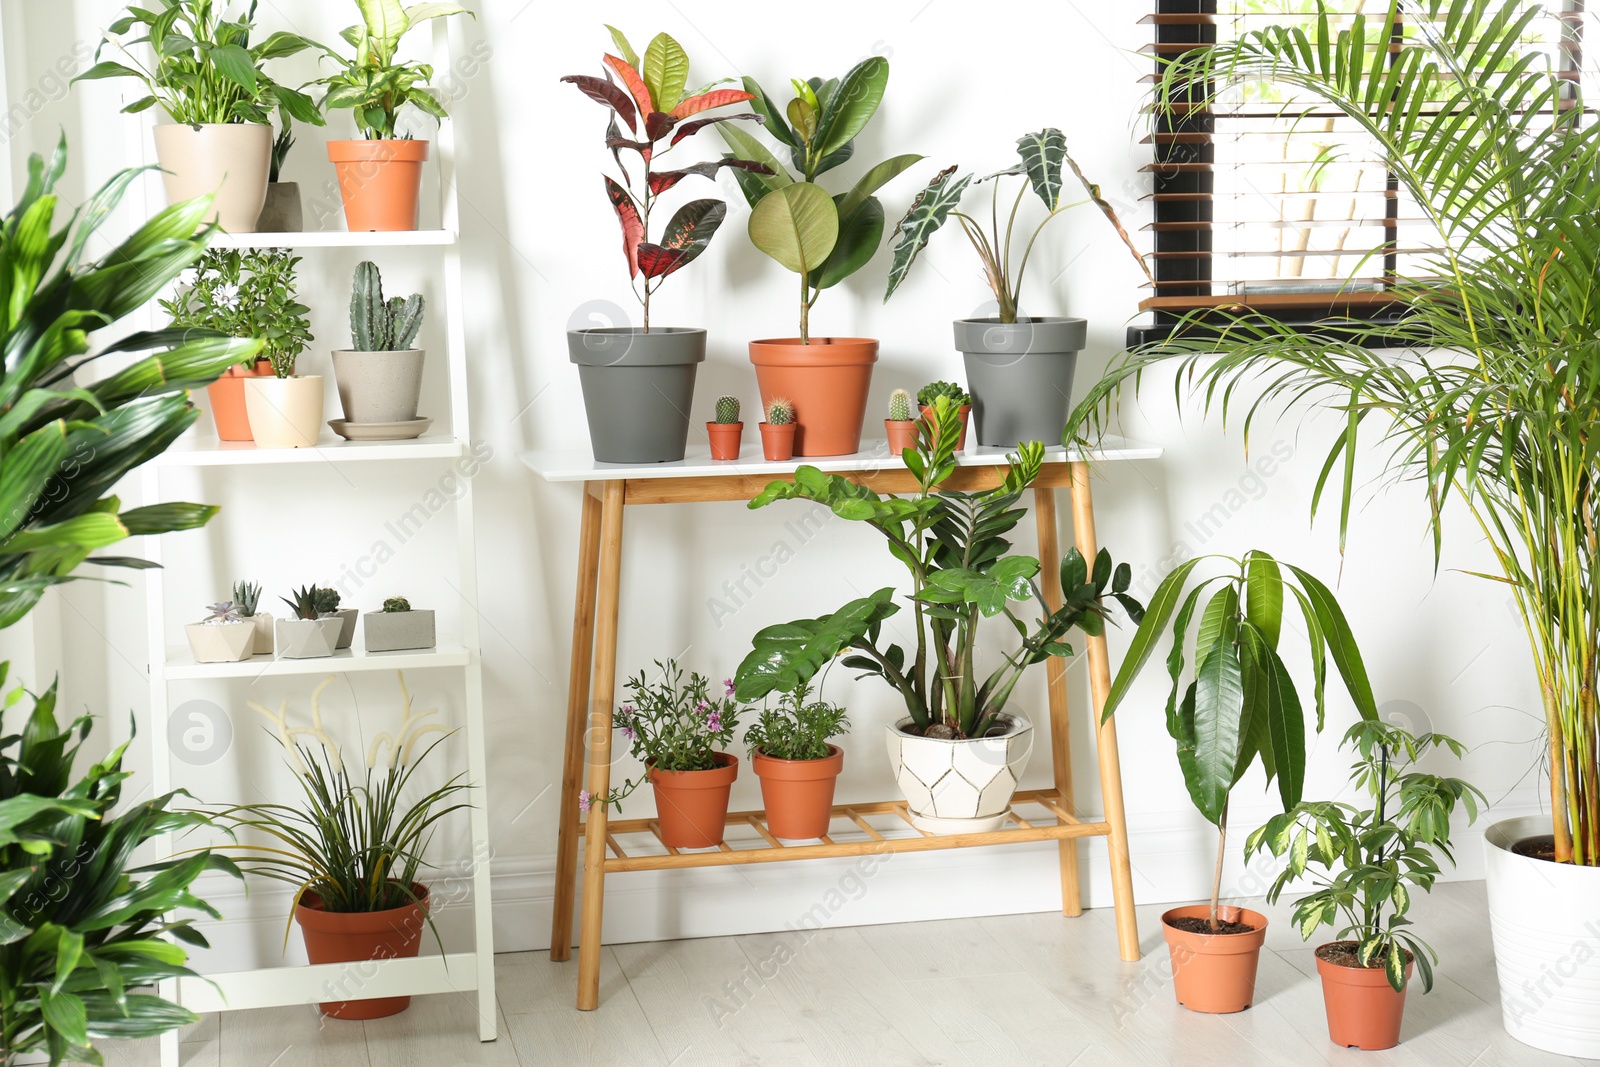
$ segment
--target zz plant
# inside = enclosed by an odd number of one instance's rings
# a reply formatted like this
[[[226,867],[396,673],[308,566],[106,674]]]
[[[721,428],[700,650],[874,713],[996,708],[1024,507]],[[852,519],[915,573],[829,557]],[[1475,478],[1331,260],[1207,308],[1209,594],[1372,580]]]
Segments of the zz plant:
[[[412,349],[422,325],[425,311],[425,300],[421,294],[412,294],[409,298],[394,297],[385,301],[380,271],[374,263],[365,260],[355,268],[350,306],[351,331],[354,350],[362,352],[405,351]]]

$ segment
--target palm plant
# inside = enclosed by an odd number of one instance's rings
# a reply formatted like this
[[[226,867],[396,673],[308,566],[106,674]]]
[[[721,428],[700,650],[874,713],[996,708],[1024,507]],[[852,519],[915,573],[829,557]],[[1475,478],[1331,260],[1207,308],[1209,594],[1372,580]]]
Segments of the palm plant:
[[[1158,83],[1157,101],[1165,109],[1246,83],[1270,80],[1307,92],[1354,121],[1437,235],[1438,249],[1395,278],[1392,294],[1405,312],[1394,322],[1338,321],[1338,333],[1310,336],[1243,310],[1192,314],[1180,320],[1172,340],[1127,354],[1080,404],[1068,427],[1101,427],[1122,386],[1157,364],[1178,358],[1209,405],[1245,410],[1245,433],[1262,403],[1326,405],[1342,414],[1311,504],[1337,492],[1342,546],[1350,514],[1356,452],[1364,431],[1389,447],[1394,470],[1418,485],[1426,501],[1437,560],[1447,497],[1457,497],[1495,553],[1501,573],[1482,576],[1508,587],[1530,642],[1549,738],[1556,858],[1600,866],[1600,726],[1595,695],[1600,656],[1600,587],[1595,578],[1596,483],[1600,478],[1595,421],[1600,408],[1600,237],[1593,220],[1600,189],[1600,126],[1589,120],[1575,84],[1526,44],[1542,11],[1514,0],[1392,0],[1378,28],[1358,14],[1336,27],[1326,10],[1308,27],[1269,26],[1173,60]],[[1391,48],[1389,27],[1400,17],[1411,32]]]

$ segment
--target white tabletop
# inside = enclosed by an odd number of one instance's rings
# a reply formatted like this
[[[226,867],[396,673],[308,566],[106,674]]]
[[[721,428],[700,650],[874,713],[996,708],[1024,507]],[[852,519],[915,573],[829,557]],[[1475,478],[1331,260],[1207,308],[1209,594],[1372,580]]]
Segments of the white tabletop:
[[[651,479],[718,476],[770,477],[794,472],[800,466],[809,465],[826,472],[893,469],[903,466],[903,458],[889,452],[886,439],[866,440],[860,453],[829,457],[800,457],[776,463],[763,459],[759,437],[753,441],[746,435],[740,460],[711,460],[707,443],[691,444],[683,460],[652,464],[617,464],[596,462],[588,449],[538,450],[520,453],[520,460],[540,476],[551,482]],[[1107,434],[1100,447],[1086,454],[1058,446],[1046,448],[1045,463],[1088,461],[1092,463],[1159,458],[1163,449]],[[956,456],[962,466],[994,466],[1006,463],[1007,448],[978,446],[969,442],[967,451]]]

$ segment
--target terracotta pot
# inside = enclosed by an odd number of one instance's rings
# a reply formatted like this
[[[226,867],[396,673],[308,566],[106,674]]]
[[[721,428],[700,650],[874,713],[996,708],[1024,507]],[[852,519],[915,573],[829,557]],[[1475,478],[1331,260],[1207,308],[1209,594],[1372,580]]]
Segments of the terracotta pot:
[[[246,407],[244,379],[271,373],[269,363],[260,360],[253,368],[238,366],[229,368],[224,375],[206,387],[219,441],[248,441],[253,440]]]
[[[301,928],[310,964],[343,963],[417,956],[422,934],[427,925],[428,888],[414,882],[411,889],[420,902],[379,912],[339,913],[327,912],[319,895],[308,889],[302,896],[294,917]],[[346,1020],[361,1020],[388,1017],[406,1010],[412,1000],[408,995],[360,1000],[323,1002],[320,1007],[327,1016]],[[356,992],[359,984],[353,983],[350,992]]]
[[[768,831],[780,839],[797,840],[819,838],[828,832],[836,782],[843,765],[843,751],[830,743],[828,756],[810,760],[786,760],[769,757],[759,751],[752,753],[753,768],[760,781]]]
[[[884,419],[889,452],[893,455],[900,456],[907,447],[914,450],[917,446],[917,420],[896,420]]]
[[[1330,962],[1322,957],[1322,950],[1339,942],[1318,947],[1316,963],[1322,985],[1330,1038],[1337,1045],[1365,1050],[1390,1049],[1399,1043],[1406,993],[1392,988],[1383,967],[1350,967]],[[1414,965],[1407,962],[1406,975],[1408,981]]]
[[[713,460],[739,460],[742,444],[742,421],[729,424],[721,424],[709,421],[706,425],[710,448],[710,455]]]
[[[667,845],[678,848],[705,848],[717,846],[723,839],[731,786],[736,779],[739,765],[736,757],[726,753],[718,753],[713,757],[718,765],[716,769],[695,771],[661,771],[652,766],[647,770],[656,798],[661,840]]]
[[[750,341],[750,358],[755,367],[763,408],[774,398],[785,397],[795,403],[798,428],[793,452],[804,458],[858,453],[873,365],[877,361],[879,344],[877,340],[854,338],[812,338],[809,345],[802,345],[797,338]]]
[[[966,403],[958,408],[958,412],[960,419],[960,433],[956,447],[957,452],[964,450],[966,444],[971,405]],[[925,405],[919,405],[920,418],[927,421],[932,425],[932,417],[929,413],[929,408]]]
[[[265,202],[274,132],[270,125],[249,123],[191,125],[183,124],[160,124],[154,128],[156,152],[169,205],[214,193],[213,210],[205,221],[218,221],[228,233],[254,232]]]
[[[429,142],[422,140],[331,140],[327,146],[329,159],[334,163],[345,213],[347,229],[352,232],[416,230],[418,226],[418,212],[423,163],[428,159]]]
[[[250,378],[245,381],[245,399],[252,435],[258,446],[269,448],[315,447],[321,430],[323,410],[323,378],[313,375],[280,379],[274,376]]]
[[[1195,934],[1174,928],[1166,923],[1169,918],[1205,918],[1210,914],[1208,905],[1194,905],[1171,909],[1162,915],[1162,931],[1169,948],[1176,998],[1180,1004],[1196,1012],[1219,1014],[1238,1012],[1252,1005],[1259,954],[1264,941],[1267,918],[1258,912],[1231,906],[1221,906],[1218,918],[1253,926],[1252,932],[1236,934]]]
[[[799,430],[795,424],[775,425],[763,422],[758,425],[762,438],[763,454],[768,461],[787,461],[793,457]]]

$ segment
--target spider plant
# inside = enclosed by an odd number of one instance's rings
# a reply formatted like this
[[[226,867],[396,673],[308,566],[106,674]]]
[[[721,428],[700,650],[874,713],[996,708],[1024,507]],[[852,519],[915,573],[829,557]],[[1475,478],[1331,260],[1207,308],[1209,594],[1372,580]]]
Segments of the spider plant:
[[[1263,80],[1296,88],[1355,122],[1436,235],[1436,252],[1399,259],[1392,293],[1404,313],[1393,322],[1337,321],[1338,332],[1310,336],[1242,309],[1183,316],[1171,341],[1131,351],[1089,392],[1069,423],[1068,436],[1102,428],[1122,387],[1156,365],[1177,359],[1209,406],[1243,414],[1245,434],[1264,403],[1327,407],[1341,413],[1312,500],[1339,497],[1341,548],[1348,528],[1358,445],[1369,438],[1387,447],[1394,473],[1416,485],[1427,507],[1436,561],[1452,496],[1496,555],[1499,573],[1479,576],[1503,585],[1515,602],[1530,646],[1549,737],[1550,781],[1557,859],[1600,866],[1600,788],[1596,680],[1600,657],[1600,588],[1595,573],[1596,482],[1600,480],[1600,231],[1594,223],[1600,195],[1600,126],[1590,119],[1572,82],[1542,52],[1527,46],[1545,13],[1518,0],[1393,0],[1376,20],[1356,14],[1337,26],[1325,8],[1308,27],[1268,26],[1170,61],[1155,90],[1159,109]],[[1391,48],[1389,28],[1398,17],[1410,32]]]

